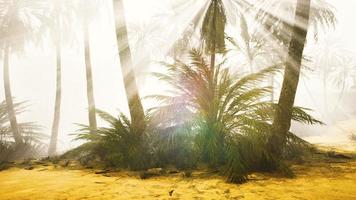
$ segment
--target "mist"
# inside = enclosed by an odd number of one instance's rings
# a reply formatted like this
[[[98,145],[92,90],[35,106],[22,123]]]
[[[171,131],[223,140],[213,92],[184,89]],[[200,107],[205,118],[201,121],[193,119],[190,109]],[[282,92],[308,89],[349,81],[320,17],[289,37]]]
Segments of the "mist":
[[[354,26],[356,1],[346,0],[249,0],[0,0],[0,199],[227,199],[356,199],[355,175],[356,157],[356,30]]]
[[[156,1],[144,1],[134,0],[126,2],[128,27],[131,31],[130,44],[139,48],[134,49],[134,57],[140,65],[136,70],[139,75],[138,83],[144,96],[160,89],[159,82],[151,78],[149,72],[159,69],[156,63],[162,59],[181,32],[184,25],[189,23],[189,12],[172,15],[174,3],[167,1],[160,2]],[[12,57],[11,77],[13,94],[17,101],[26,101],[29,106],[27,112],[18,117],[20,121],[30,121],[37,122],[43,127],[42,131],[49,136],[53,117],[53,104],[55,96],[55,55],[50,41],[46,40],[41,47],[31,45],[27,47],[25,52]],[[335,84],[328,82],[326,95],[323,91],[323,82],[321,76],[314,75],[302,77],[296,100],[296,105],[312,109],[319,118],[328,125],[320,127],[295,126],[296,134],[317,143],[337,145],[344,145],[349,142],[348,137],[355,129],[352,121],[355,116],[354,102],[352,100],[354,96],[354,91],[350,86],[342,92]],[[90,25],[94,90],[97,109],[101,109],[116,115],[121,111],[128,114],[128,111],[116,45],[115,31],[113,27],[112,7],[109,1],[105,1],[100,7],[97,19],[93,20]],[[87,109],[85,87],[85,71],[82,45],[80,39],[75,39],[78,41],[71,42],[63,47],[63,94],[61,119],[59,129],[59,148],[63,151],[79,145],[71,136],[78,128],[76,124],[87,124]],[[355,3],[344,0],[342,1],[329,1],[335,8],[338,22],[335,29],[329,29],[321,32],[317,43],[309,42],[307,48],[312,53],[316,51],[322,53],[329,44],[333,50],[339,54],[346,54],[355,55],[356,49],[355,30],[348,28],[353,26],[354,13],[352,8]],[[158,19],[167,24],[172,21],[183,22],[181,26],[174,25],[169,31],[163,26],[156,26],[154,19]],[[145,28],[153,24],[155,28],[149,37],[143,37]],[[310,61],[319,55],[308,54]],[[324,58],[333,65],[333,57]],[[4,99],[4,93],[0,92],[0,99]],[[192,12],[197,12],[197,8],[191,8]],[[312,67],[315,72],[320,66]],[[155,46],[154,51],[150,50],[150,46]],[[0,82],[0,88],[3,88],[3,82]],[[77,30],[77,36],[82,30]],[[312,35],[309,40],[314,40]],[[137,41],[142,37],[143,41]],[[324,102],[325,97],[328,101]],[[0,74],[2,78],[2,69]]]

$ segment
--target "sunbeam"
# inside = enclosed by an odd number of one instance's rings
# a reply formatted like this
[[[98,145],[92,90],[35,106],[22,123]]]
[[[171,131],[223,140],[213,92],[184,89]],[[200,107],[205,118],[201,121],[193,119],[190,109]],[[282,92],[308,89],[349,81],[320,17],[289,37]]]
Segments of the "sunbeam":
[[[356,41],[354,23],[356,2],[344,0],[106,0],[0,0],[0,132],[0,199],[224,199],[356,199],[355,181],[356,119],[355,99],[356,95]]]

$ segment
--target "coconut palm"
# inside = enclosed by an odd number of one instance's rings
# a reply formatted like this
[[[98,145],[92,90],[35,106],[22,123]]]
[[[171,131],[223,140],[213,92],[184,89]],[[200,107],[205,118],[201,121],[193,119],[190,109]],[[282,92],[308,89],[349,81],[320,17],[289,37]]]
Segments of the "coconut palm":
[[[19,129],[13,102],[12,95],[9,68],[11,57],[14,53],[18,53],[22,51],[27,43],[36,41],[39,35],[38,32],[41,28],[41,24],[45,18],[43,14],[45,2],[40,0],[1,0],[0,3],[0,45],[3,55],[3,65],[4,87],[7,109],[9,117],[13,136],[16,143],[23,143],[23,138]]]
[[[355,68],[356,64],[352,58],[354,54],[343,48],[340,42],[334,38],[326,37],[313,48],[312,47],[313,64],[313,69],[315,69],[315,74],[320,76],[323,84],[324,106],[325,111],[329,112],[328,100],[327,91],[328,86],[335,86],[341,89],[339,95],[339,100],[343,96],[343,92],[350,87],[352,87],[352,78],[355,77]]]
[[[356,76],[356,65],[355,60],[351,57],[350,57],[346,55],[344,57],[340,58],[339,59],[339,63],[338,65],[331,68],[330,76],[328,77],[332,80],[331,81],[336,87],[340,89],[340,98],[341,98],[345,90],[346,90],[354,86],[355,82],[354,83]]]
[[[98,12],[99,4],[97,0],[81,0],[73,2],[76,13],[77,23],[81,29],[82,39],[82,43],[84,47],[84,54],[86,77],[87,96],[88,106],[88,112],[89,126],[93,132],[97,129],[96,111],[94,93],[94,87],[93,80],[91,52],[90,41],[90,24]]]
[[[126,23],[123,0],[113,0],[113,4],[115,20],[116,32],[117,38],[122,72],[126,93],[131,119],[132,126],[130,127],[134,130],[132,132],[136,134],[140,134],[144,132],[145,126],[145,115],[144,111],[137,86],[135,73],[129,43],[128,37],[128,33]]]
[[[164,55],[164,52],[162,50],[162,46],[165,41],[160,34],[159,30],[160,30],[159,26],[161,26],[160,24],[155,22],[154,20],[150,19],[150,20],[137,24],[133,24],[129,27],[128,32],[129,40],[132,45],[132,55],[134,67],[135,74],[140,80],[139,86],[145,83],[141,76],[147,73],[152,62],[154,60]]]
[[[89,122],[89,123],[91,130],[96,130],[97,128],[96,116],[95,111],[95,106],[94,93],[93,84],[92,65],[91,61],[90,42],[89,25],[87,20],[86,19],[83,23],[83,27],[84,45],[85,50],[84,51],[85,62],[86,70],[87,91],[88,106]]]
[[[277,159],[277,161],[281,158],[283,149],[287,141],[287,137],[286,136],[291,126],[292,112],[293,107],[299,80],[300,73],[303,57],[303,53],[307,35],[310,16],[311,0],[298,0],[297,5],[294,23],[292,30],[292,38],[290,42],[289,47],[288,55],[281,92],[272,127],[272,133],[270,139],[269,137],[268,149],[271,154],[271,159]],[[277,163],[278,166],[278,162],[273,161],[273,164]]]
[[[63,40],[66,41],[70,31],[73,24],[72,22],[75,10],[72,3],[67,0],[53,0],[49,5],[49,19],[53,19],[47,21],[46,25],[49,31],[49,35],[52,40],[55,47],[56,63],[56,91],[54,107],[54,113],[52,126],[52,130],[50,142],[48,150],[48,155],[52,156],[56,153],[58,140],[58,132],[60,120],[61,107],[62,85],[62,46]],[[62,34],[62,30],[66,30],[66,37]]]

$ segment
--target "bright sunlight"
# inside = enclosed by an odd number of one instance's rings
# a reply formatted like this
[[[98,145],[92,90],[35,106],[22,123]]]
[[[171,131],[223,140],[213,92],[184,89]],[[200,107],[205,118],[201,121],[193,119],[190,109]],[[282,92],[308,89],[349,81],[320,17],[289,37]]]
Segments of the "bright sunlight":
[[[356,111],[355,107],[356,89],[356,44],[354,23],[356,2],[348,0],[86,0],[0,0],[0,130],[0,200],[77,199],[286,199],[356,199]]]

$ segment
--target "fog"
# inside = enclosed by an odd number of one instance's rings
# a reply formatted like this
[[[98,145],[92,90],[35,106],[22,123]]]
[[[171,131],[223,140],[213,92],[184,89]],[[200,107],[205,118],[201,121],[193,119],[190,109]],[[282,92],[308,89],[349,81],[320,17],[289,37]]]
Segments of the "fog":
[[[323,82],[321,77],[317,75],[309,75],[302,77],[298,91],[296,105],[313,109],[316,116],[328,125],[313,127],[307,127],[295,124],[293,128],[298,135],[312,142],[334,145],[344,145],[349,143],[348,136],[352,131],[356,131],[356,110],[354,101],[356,92],[349,87],[345,90],[340,98],[341,88],[333,84],[328,80],[326,95],[323,91]],[[29,46],[24,53],[12,57],[10,70],[13,95],[16,101],[27,101],[29,111],[19,116],[19,121],[36,121],[43,127],[43,132],[49,135],[53,118],[55,91],[55,57],[53,47],[49,41],[41,48]],[[97,108],[117,115],[120,111],[128,113],[116,42],[111,3],[105,1],[98,18],[92,22],[90,26],[94,88],[95,99]],[[59,134],[59,142],[58,146],[62,151],[74,147],[78,144],[71,135],[78,128],[76,123],[88,124],[87,109],[85,69],[82,45],[79,38],[80,45],[68,45],[63,48],[63,69],[62,104]],[[336,52],[345,52],[345,54],[356,55],[356,31],[354,27],[356,14],[354,10],[356,2],[348,0],[329,0],[337,12],[338,23],[334,30],[330,29],[320,33],[319,43],[309,42],[306,51],[312,60],[321,55],[327,46],[331,44],[331,49]],[[182,27],[175,27],[170,30],[159,27],[155,30],[155,38],[146,38],[148,47],[137,44],[137,37],[131,35],[130,40],[134,53],[134,59],[139,60],[144,63],[152,63],[142,68],[136,69],[139,76],[139,85],[143,96],[161,90],[159,82],[149,78],[148,72],[157,69],[156,62],[163,58],[164,54],[178,37]],[[188,23],[192,12],[197,12],[196,8],[178,14],[168,9],[174,6],[171,1],[147,0],[125,0],[125,6],[129,29],[141,33],[147,29],[140,30],[136,27],[145,27],[153,19],[159,19],[163,23],[169,23],[169,16],[175,15],[174,19],[181,22],[181,24]],[[4,100],[3,81],[0,81],[0,99]],[[155,48],[150,48],[151,41],[160,45]],[[145,106],[150,106],[150,102],[144,102]],[[0,77],[2,77],[2,66],[1,64]],[[332,63],[332,58],[326,58]],[[310,41],[314,40],[310,35]],[[163,40],[168,37],[171,40]]]

